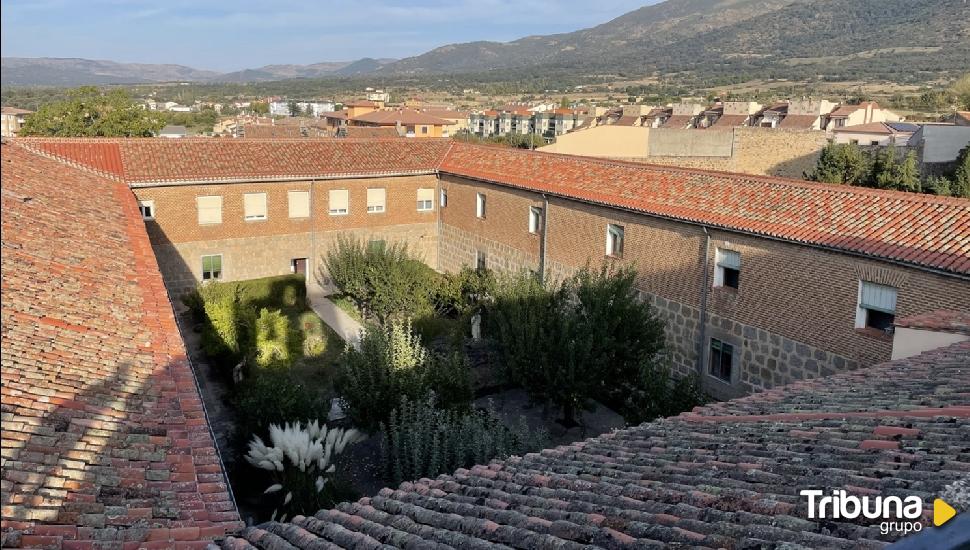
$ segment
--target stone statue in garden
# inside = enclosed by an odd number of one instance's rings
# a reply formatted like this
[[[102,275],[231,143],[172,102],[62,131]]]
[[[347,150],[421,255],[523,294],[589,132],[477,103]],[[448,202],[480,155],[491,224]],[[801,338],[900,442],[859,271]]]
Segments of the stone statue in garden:
[[[481,313],[475,313],[471,319],[471,333],[473,341],[481,341]]]

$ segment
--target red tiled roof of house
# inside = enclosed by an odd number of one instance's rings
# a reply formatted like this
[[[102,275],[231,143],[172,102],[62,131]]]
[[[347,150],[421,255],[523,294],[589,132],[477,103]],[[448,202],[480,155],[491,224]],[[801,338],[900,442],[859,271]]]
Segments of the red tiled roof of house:
[[[441,172],[638,211],[654,215],[909,263],[966,275],[970,273],[970,200],[830,185],[777,178],[630,163],[455,142],[439,168]]]
[[[891,127],[882,122],[871,122],[869,123],[861,124],[857,125],[840,127],[833,130],[836,133],[854,133],[877,134],[884,134],[889,135],[899,133]]]
[[[819,120],[819,116],[815,115],[788,115],[783,118],[779,124],[779,128],[794,129],[812,129],[817,121]]]
[[[660,126],[663,128],[683,129],[688,127],[688,126],[695,117],[690,115],[672,115]]]
[[[955,117],[957,124],[964,125],[970,125],[970,111],[955,111]]]
[[[842,118],[847,117],[853,113],[861,108],[865,108],[865,105],[855,104],[857,105],[842,105],[838,106],[838,107],[828,115],[833,118]]]
[[[299,125],[288,124],[284,125],[245,125],[243,128],[243,137],[248,138],[300,138],[304,137]]]
[[[462,143],[443,139],[399,140],[335,140],[89,139],[30,138],[17,140],[23,146],[98,170],[136,186],[173,182],[222,181],[251,181],[316,177],[443,172],[684,221],[907,263],[959,274],[970,274],[970,200],[816,183],[768,177],[614,161]]]
[[[738,127],[744,126],[749,117],[748,115],[721,115],[710,128],[717,129],[725,129],[729,130]]]
[[[17,144],[2,144],[2,369],[2,520],[3,547],[83,548],[114,547],[151,540],[161,548],[204,541],[242,527],[229,490],[193,374],[134,195],[123,183],[30,152]]]
[[[393,126],[399,123],[403,125],[412,125],[419,124],[444,126],[453,124],[452,121],[440,118],[411,109],[398,109],[394,110],[384,110],[367,113],[350,119],[350,121],[376,125]]]
[[[363,141],[359,140],[307,139],[221,139],[66,139],[39,138],[18,140],[25,147],[97,170],[133,185],[207,181],[250,181],[318,177],[418,173],[433,173],[451,142],[439,139]]]
[[[612,124],[622,126],[634,126],[635,124],[640,118],[639,116],[621,116],[615,120]]]
[[[378,127],[348,126],[345,130],[347,138],[399,138],[403,137],[398,132],[396,128],[392,126]]]
[[[552,449],[474,467],[381,490],[377,495],[305,516],[250,527],[222,542],[226,550],[293,548],[354,548],[447,546],[457,548],[513,547],[518,548],[778,548],[876,549],[901,537],[898,532],[881,533],[879,520],[809,519],[802,489],[843,489],[854,495],[916,495],[923,499],[925,507],[966,472],[966,463],[953,449],[965,446],[964,428],[970,421],[970,410],[964,397],[970,393],[970,341],[918,356],[833,376],[804,381]]]
[[[898,327],[934,331],[965,334],[970,335],[970,312],[949,310],[938,310],[923,314],[908,316],[894,320],[894,326]]]

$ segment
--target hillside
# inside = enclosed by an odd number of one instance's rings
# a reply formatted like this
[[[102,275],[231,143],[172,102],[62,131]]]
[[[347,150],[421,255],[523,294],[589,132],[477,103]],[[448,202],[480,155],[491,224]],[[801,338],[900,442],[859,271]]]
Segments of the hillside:
[[[596,27],[565,34],[529,37],[506,43],[478,42],[448,45],[386,66],[380,73],[415,74],[530,68],[546,71],[567,69],[588,74],[619,71],[636,74],[692,72],[695,76],[734,76],[792,78],[821,75],[831,78],[886,78],[923,79],[970,69],[970,18],[963,0],[703,0],[672,0],[641,8]]]
[[[0,61],[0,79],[4,85],[29,85],[74,86],[81,84],[110,84],[173,81],[197,81],[204,80],[217,76],[217,72],[200,70],[181,65],[122,63],[104,60],[92,60],[76,58],[27,58],[3,57]]]

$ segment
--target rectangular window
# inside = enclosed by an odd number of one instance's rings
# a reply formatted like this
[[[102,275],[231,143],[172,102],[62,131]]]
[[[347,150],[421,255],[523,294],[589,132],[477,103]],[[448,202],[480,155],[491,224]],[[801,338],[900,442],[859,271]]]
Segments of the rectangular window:
[[[215,280],[220,280],[222,277],[222,254],[217,255],[210,255],[202,256],[202,281]]]
[[[150,200],[145,201],[139,201],[138,203],[141,214],[144,220],[150,220],[154,219],[155,208],[154,205],[154,201]]]
[[[201,196],[197,198],[198,222],[200,225],[211,224],[220,224],[222,221],[222,196]]]
[[[484,219],[486,216],[486,198],[485,194],[481,193],[477,193],[476,198],[476,217]]]
[[[860,280],[859,299],[856,321],[856,328],[871,328],[888,332],[892,331],[895,315],[897,296],[897,289],[889,286]]]
[[[717,378],[726,382],[731,382],[733,355],[733,346],[712,337],[709,356],[709,374]]]
[[[427,134],[428,132],[428,127],[426,126],[422,126],[421,129],[421,133],[423,134]]]
[[[433,210],[433,201],[434,189],[428,188],[422,188],[417,190],[417,211],[429,211]]]
[[[267,216],[267,202],[265,193],[246,193],[243,195],[244,201],[244,216],[246,220],[265,220]]]
[[[476,262],[476,268],[481,271],[487,269],[487,255],[485,251],[477,251]]]
[[[310,214],[310,208],[309,191],[289,191],[288,196],[289,218],[308,218]]]
[[[714,280],[714,287],[728,287],[737,289],[739,285],[739,278],[741,263],[739,252],[725,249],[718,248],[716,251],[716,266]]]
[[[624,246],[624,230],[623,226],[613,224],[609,224],[607,228],[606,247],[606,255],[611,257],[622,258]]]
[[[386,205],[386,189],[382,188],[367,188],[367,213],[380,213],[385,211]]]
[[[448,198],[446,189],[442,188],[441,190],[440,188],[440,207],[443,208],[447,206]]]
[[[347,215],[349,211],[349,191],[345,189],[329,190],[329,215]]]
[[[529,232],[533,234],[538,234],[542,228],[542,221],[543,209],[540,207],[531,206],[529,212]]]

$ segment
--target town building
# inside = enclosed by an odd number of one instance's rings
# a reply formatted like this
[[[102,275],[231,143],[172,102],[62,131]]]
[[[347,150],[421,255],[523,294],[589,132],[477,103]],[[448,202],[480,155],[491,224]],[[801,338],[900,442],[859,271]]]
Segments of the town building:
[[[842,144],[851,143],[864,146],[893,146],[900,147],[908,145],[910,138],[919,129],[919,125],[910,123],[898,122],[871,122],[863,124],[848,126],[837,126],[832,131],[834,143]]]
[[[376,102],[368,100],[354,100],[343,105],[343,111],[348,119],[354,118],[380,110],[383,106]]]
[[[828,124],[828,116],[838,105],[826,100],[802,99],[788,102],[785,114],[777,126],[784,129],[805,130],[821,130],[826,128]]]
[[[183,138],[187,136],[187,129],[185,126],[177,125],[165,125],[159,132],[158,137],[165,138]]]
[[[449,130],[450,135],[454,135],[460,132],[465,132],[469,131],[470,118],[469,117],[470,112],[457,110],[447,108],[423,107],[418,109],[422,113],[445,120],[451,123]]]
[[[895,539],[874,523],[805,517],[802,486],[845,487],[859,494],[915,493],[930,498],[942,495],[962,468],[970,344],[961,340],[970,325],[970,262],[964,228],[970,227],[969,200],[574,157],[432,139],[208,140],[16,138],[3,143],[3,368],[4,548],[201,547],[216,539],[227,549],[405,547],[751,547],[793,545],[838,548],[878,548]],[[407,241],[426,263],[444,272],[479,263],[496,270],[531,269],[558,278],[590,264],[636,265],[640,294],[665,321],[673,368],[698,374],[709,391],[723,397],[751,394],[584,441],[412,482],[319,513],[247,527],[241,523],[169,300],[206,280],[236,280],[288,273],[295,259],[308,261],[310,284],[325,282],[320,257],[345,233],[367,240]],[[368,211],[370,189],[384,189],[382,211]],[[894,342],[896,326],[919,333]],[[540,208],[542,224],[528,223]]]
[[[961,151],[970,146],[970,126],[964,126],[948,124],[921,124],[919,128],[910,138],[909,143],[917,152],[919,158],[922,177],[948,174],[956,167],[956,163]]]
[[[33,111],[11,107],[3,107],[0,110],[0,136],[5,137],[15,137],[26,120],[26,119]]]
[[[325,113],[329,113],[335,111],[335,104],[331,101],[305,101],[281,100],[269,102],[269,114],[273,116],[300,116],[307,115],[315,117],[320,117]],[[294,106],[298,109],[298,113],[295,114],[291,111]]]
[[[841,105],[830,113],[825,128],[830,131],[845,127],[882,122],[898,122],[902,120],[901,116],[891,111],[880,107],[877,102],[865,101],[858,104],[849,104]]]
[[[294,259],[308,258],[312,274],[321,270],[320,258],[336,231],[353,230],[368,238],[409,241],[430,266],[447,272],[482,263],[497,269],[530,269],[559,278],[593,261],[636,265],[641,274],[640,290],[667,321],[673,364],[681,374],[698,371],[707,391],[724,398],[890,359],[892,318],[941,309],[970,310],[969,263],[957,228],[970,222],[970,204],[966,200],[566,156],[437,140],[330,140],[276,141],[252,140],[108,140],[76,150],[51,140],[29,140],[23,145],[49,154],[80,155],[74,162],[95,163],[120,156],[126,164],[118,176],[129,183],[140,201],[151,203],[153,215],[147,224],[167,287],[176,295],[206,279],[199,257],[219,255],[222,279],[239,280],[287,273]],[[705,371],[712,338],[732,348],[730,375],[718,380]],[[530,207],[544,208],[544,239],[515,222],[517,212],[528,214]],[[386,206],[379,216],[366,213],[361,199],[372,186],[388,189]],[[856,221],[880,219],[879,227],[898,225],[910,228],[918,242]],[[426,211],[412,208],[421,193],[447,196]],[[261,195],[262,212],[242,212],[246,193]],[[622,243],[619,250],[608,246],[611,227]],[[489,214],[478,216],[477,202],[486,200]],[[293,217],[288,211],[313,214]]]
[[[349,118],[349,126],[382,127],[389,127],[398,129],[400,135],[407,137],[428,138],[437,138],[448,137],[454,133],[452,122],[426,113],[409,109],[396,109],[392,110],[377,110]]]

